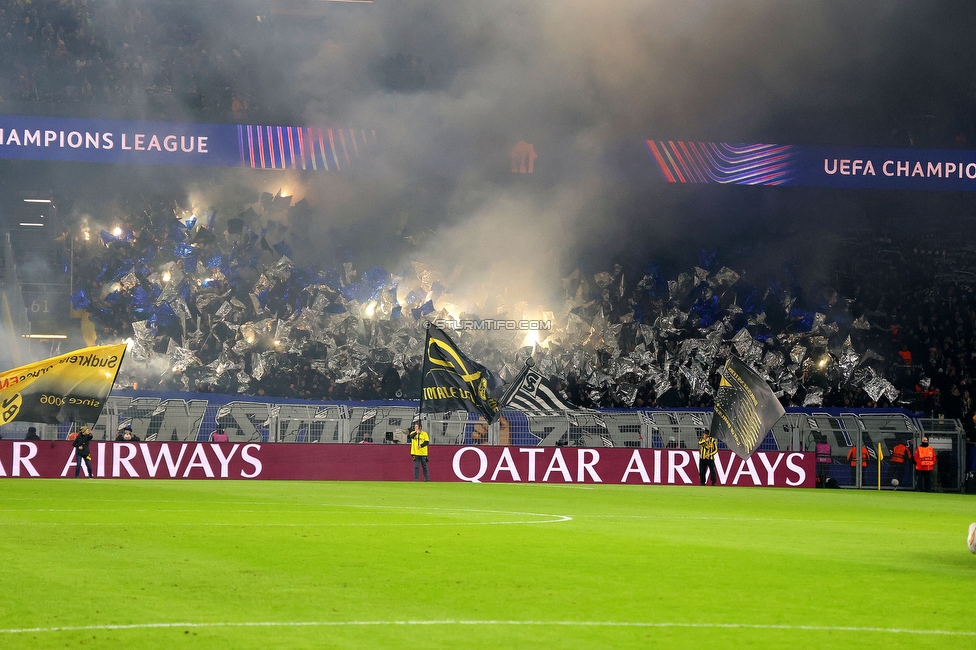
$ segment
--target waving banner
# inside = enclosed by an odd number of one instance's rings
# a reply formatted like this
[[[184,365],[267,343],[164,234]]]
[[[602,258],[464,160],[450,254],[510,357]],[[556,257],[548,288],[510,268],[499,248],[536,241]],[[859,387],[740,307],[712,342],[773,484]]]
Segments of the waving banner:
[[[731,357],[720,372],[722,376],[715,400],[714,416],[711,426],[711,435],[724,443],[741,458],[747,458],[757,450],[766,434],[785,411],[766,382],[758,374],[737,358]]]
[[[421,412],[444,412],[462,410],[482,414],[489,423],[497,421],[501,412],[500,401],[504,392],[504,382],[484,367],[466,357],[443,330],[431,324],[427,331],[424,355],[422,387]]]
[[[510,386],[503,402],[504,406],[523,412],[565,411],[584,410],[567,402],[559,393],[557,388],[550,382],[548,378],[536,372],[527,364],[520,374]]]
[[[45,423],[75,422],[92,424],[98,419],[113,385],[124,355],[126,344],[119,344],[86,348],[10,370],[0,374],[0,425],[17,420]]]

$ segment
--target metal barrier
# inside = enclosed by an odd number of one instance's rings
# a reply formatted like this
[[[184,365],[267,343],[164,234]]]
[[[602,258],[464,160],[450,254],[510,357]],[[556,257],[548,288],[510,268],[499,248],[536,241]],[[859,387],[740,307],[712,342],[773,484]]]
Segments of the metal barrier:
[[[232,442],[345,443],[405,444],[417,411],[417,403],[277,403],[260,399],[202,395],[156,396],[142,394],[130,397],[111,395],[99,420],[93,427],[96,440],[112,440],[121,423],[130,423],[140,440],[175,441],[207,441],[215,428],[223,428]],[[965,434],[958,420],[920,419],[905,411],[868,410],[853,412],[814,409],[788,412],[773,427],[759,447],[764,451],[816,451],[817,443],[830,445],[830,462],[818,465],[818,475],[834,479],[840,486],[877,489],[879,478],[882,487],[905,489],[914,487],[914,471],[890,462],[893,449],[899,442],[908,442],[914,450],[923,435],[927,435],[938,456],[936,487],[947,492],[963,490],[965,470]],[[505,409],[499,422],[490,426],[475,414],[457,412],[422,415],[422,422],[434,445],[491,445],[697,449],[700,435],[711,427],[711,410],[593,410],[562,412],[522,412]],[[36,425],[42,439],[64,439],[71,430],[71,423],[56,425]],[[0,428],[4,438],[22,439],[30,423],[16,422]],[[867,465],[858,459],[858,450],[867,449]],[[880,467],[877,458],[879,444],[883,458]],[[847,455],[854,449],[854,461]]]
[[[893,449],[899,444],[906,444],[911,451],[919,445],[922,437],[927,436],[931,445],[936,449],[938,458],[935,487],[944,491],[961,491],[964,473],[965,453],[965,435],[959,420],[940,420],[913,418],[906,413],[848,413],[836,414],[813,412],[807,415],[791,413],[785,417],[794,419],[802,450],[814,452],[818,443],[830,445],[830,463],[818,465],[818,473],[823,479],[832,478],[841,486],[868,489],[915,489],[914,462],[900,464],[892,461]],[[878,458],[879,447],[882,457],[880,464]]]
[[[931,419],[920,419],[921,434],[927,437],[931,446],[936,450],[937,460],[935,475],[935,488],[944,491],[962,491],[964,487],[964,480],[966,472],[966,436],[959,420]]]

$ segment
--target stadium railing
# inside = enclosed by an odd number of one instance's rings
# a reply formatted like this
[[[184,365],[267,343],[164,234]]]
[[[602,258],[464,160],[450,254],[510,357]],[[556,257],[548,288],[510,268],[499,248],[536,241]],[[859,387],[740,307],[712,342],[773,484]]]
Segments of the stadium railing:
[[[417,415],[418,402],[362,402],[328,403],[203,394],[131,392],[110,397],[94,431],[97,440],[112,440],[121,425],[130,424],[141,441],[208,441],[213,430],[223,428],[232,442],[341,443],[407,444],[406,435]],[[761,443],[760,450],[815,452],[817,442],[830,444],[830,462],[822,471],[843,487],[878,488],[878,445],[882,449],[881,486],[891,490],[893,478],[899,480],[898,488],[913,488],[911,471],[906,477],[889,461],[895,445],[907,440],[914,446],[926,434],[939,454],[937,488],[948,491],[962,490],[965,471],[965,434],[959,420],[927,419],[903,410],[791,409],[777,422]],[[422,414],[421,419],[434,445],[494,445],[697,449],[699,436],[711,426],[712,411],[701,409],[609,409],[556,412],[522,412],[505,409],[499,422],[489,425],[475,413],[459,412]],[[36,425],[43,440],[65,439],[74,425],[66,423],[59,425]],[[17,422],[0,428],[4,439],[22,439],[31,423]],[[847,455],[851,448],[868,448],[868,467],[855,466],[853,473]]]

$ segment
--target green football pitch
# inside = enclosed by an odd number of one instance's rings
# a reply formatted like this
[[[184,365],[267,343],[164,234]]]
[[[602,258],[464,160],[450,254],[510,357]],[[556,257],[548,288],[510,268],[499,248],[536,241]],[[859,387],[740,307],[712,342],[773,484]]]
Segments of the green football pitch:
[[[2,480],[0,518],[0,647],[252,648],[393,647],[440,648],[751,647],[770,648],[976,648],[976,557],[966,549],[966,527],[976,519],[976,499],[964,495],[830,490],[410,483],[68,480]]]

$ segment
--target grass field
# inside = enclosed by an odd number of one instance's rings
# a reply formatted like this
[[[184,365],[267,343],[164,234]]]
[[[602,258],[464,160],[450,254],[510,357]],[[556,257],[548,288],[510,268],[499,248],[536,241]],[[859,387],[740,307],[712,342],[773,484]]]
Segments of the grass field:
[[[294,648],[351,647],[484,648],[705,647],[820,648],[839,647],[976,648],[976,558],[965,546],[966,526],[976,519],[976,500],[968,496],[865,491],[473,484],[60,480],[5,480],[0,511],[0,647],[173,647]]]

